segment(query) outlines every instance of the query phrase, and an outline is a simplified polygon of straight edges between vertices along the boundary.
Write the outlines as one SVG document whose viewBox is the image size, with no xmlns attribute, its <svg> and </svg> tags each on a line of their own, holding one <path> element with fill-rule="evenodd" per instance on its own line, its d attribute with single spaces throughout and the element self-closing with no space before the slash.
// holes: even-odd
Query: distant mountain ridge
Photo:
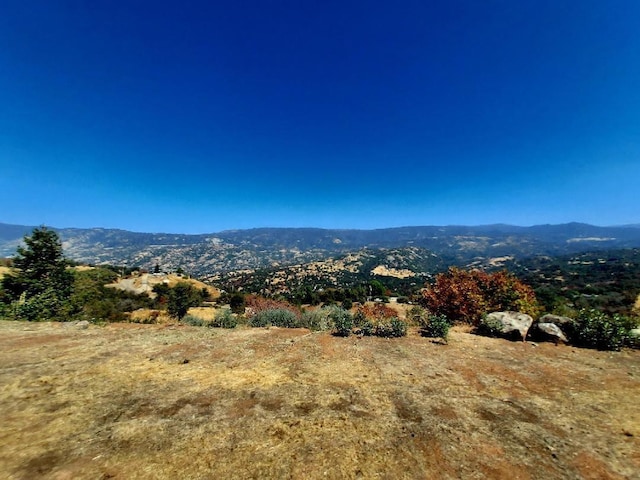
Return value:
<svg viewBox="0 0 640 480">
<path fill-rule="evenodd" d="M 602 227 L 579 223 L 524 227 L 501 224 L 478 226 L 430 226 L 402 227 L 368 230 L 304 228 L 260 228 L 194 235 L 184 234 L 143 233 L 101 228 L 51 228 L 60 234 L 66 255 L 73 260 L 93 264 L 105 263 L 153 268 L 157 264 L 164 269 L 175 269 L 179 267 L 195 275 L 208 276 L 231 271 L 288 266 L 322 260 L 362 249 L 391 249 L 415 247 L 429 251 L 452 264 L 464 264 L 502 257 L 524 258 L 537 255 L 557 255 L 604 249 L 640 247 L 640 225 Z M 12 256 L 24 235 L 32 231 L 33 226 L 12 225 L 0 223 L 0 257 Z"/>
</svg>

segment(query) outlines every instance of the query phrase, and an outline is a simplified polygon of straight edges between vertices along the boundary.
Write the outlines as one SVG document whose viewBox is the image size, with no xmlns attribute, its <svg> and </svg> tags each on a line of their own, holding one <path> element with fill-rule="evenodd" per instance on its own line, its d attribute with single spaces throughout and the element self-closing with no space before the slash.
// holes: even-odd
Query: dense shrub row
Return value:
<svg viewBox="0 0 640 480">
<path fill-rule="evenodd" d="M 248 324 L 253 327 L 264 327 L 273 326 L 291 328 L 308 328 L 315 331 L 323 330 L 332 332 L 337 336 L 345 337 L 355 334 L 364 336 L 397 337 L 405 336 L 407 332 L 407 324 L 398 318 L 395 310 L 385 306 L 378 307 L 360 308 L 355 315 L 343 308 L 335 305 L 330 305 L 297 314 L 287 308 L 273 308 L 260 311 L 249 317 Z"/>
</svg>

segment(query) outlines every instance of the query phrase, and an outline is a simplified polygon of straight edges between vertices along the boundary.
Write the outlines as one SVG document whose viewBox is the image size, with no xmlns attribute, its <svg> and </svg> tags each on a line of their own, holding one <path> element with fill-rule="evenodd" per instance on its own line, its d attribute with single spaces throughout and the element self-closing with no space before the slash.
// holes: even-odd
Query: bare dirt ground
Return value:
<svg viewBox="0 0 640 480">
<path fill-rule="evenodd" d="M 405 339 L 341 338 L 300 329 L 249 329 L 223 330 L 180 326 L 120 324 L 82 329 L 73 325 L 0 322 L 0 477 L 10 479 L 133 479 L 322 478 L 607 479 L 640 478 L 640 351 L 602 352 L 548 344 L 536 345 L 479 337 L 454 328 L 448 345 L 440 345 L 411 332 Z"/>
</svg>

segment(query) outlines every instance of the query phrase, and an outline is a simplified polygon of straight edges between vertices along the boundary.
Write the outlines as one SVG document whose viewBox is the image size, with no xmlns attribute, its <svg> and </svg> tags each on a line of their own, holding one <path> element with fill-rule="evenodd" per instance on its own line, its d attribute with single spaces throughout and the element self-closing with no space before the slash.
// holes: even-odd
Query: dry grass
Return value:
<svg viewBox="0 0 640 480">
<path fill-rule="evenodd" d="M 221 295 L 219 289 L 192 278 L 189 278 L 174 274 L 151 274 L 146 273 L 142 274 L 137 274 L 133 276 L 118 279 L 115 283 L 106 285 L 106 286 L 138 294 L 148 294 L 155 299 L 155 293 L 153 293 L 153 286 L 160 284 L 165 284 L 170 287 L 174 287 L 179 283 L 188 283 L 198 290 L 206 289 L 213 300 Z"/>
<path fill-rule="evenodd" d="M 239 328 L 233 331 L 194 327 L 122 324 L 80 329 L 70 325 L 0 322 L 0 409 L 0 476 L 12 479 L 60 479 L 378 478 L 612 478 L 636 478 L 640 468 L 640 412 L 636 406 L 640 387 L 640 351 L 610 353 L 482 338 L 454 329 L 447 347 L 415 335 L 400 339 L 338 338 L 305 330 Z"/>
<path fill-rule="evenodd" d="M 11 272 L 11 268 L 3 266 L 0 265 L 0 279 Z"/>
</svg>

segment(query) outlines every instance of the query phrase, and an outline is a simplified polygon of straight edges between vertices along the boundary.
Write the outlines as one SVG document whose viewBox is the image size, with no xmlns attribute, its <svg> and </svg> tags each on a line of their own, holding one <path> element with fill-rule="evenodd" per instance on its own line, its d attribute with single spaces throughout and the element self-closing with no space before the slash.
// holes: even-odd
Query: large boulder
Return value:
<svg viewBox="0 0 640 480">
<path fill-rule="evenodd" d="M 517 338 L 525 340 L 530 327 L 533 323 L 533 318 L 529 315 L 523 313 L 510 311 L 504 311 L 502 312 L 493 312 L 488 314 L 483 320 L 482 325 L 493 333 L 510 338 Z"/>
<path fill-rule="evenodd" d="M 561 341 L 568 344 L 568 339 L 559 326 L 553 323 L 543 323 L 537 322 L 531 330 L 531 334 L 533 335 L 536 340 L 551 341 L 555 342 L 557 344 Z"/>
<path fill-rule="evenodd" d="M 555 325 L 561 328 L 564 326 L 570 326 L 575 324 L 575 320 L 569 317 L 552 314 L 546 314 L 538 319 L 537 323 L 550 323 Z"/>
<path fill-rule="evenodd" d="M 565 316 L 550 314 L 545 314 L 537 320 L 536 324 L 552 324 L 556 326 L 560 329 L 562 336 L 559 336 L 554 333 L 547 333 L 554 330 L 553 327 L 545 327 L 547 332 L 537 328 L 533 329 L 536 334 L 539 334 L 537 339 L 542 340 L 551 340 L 556 342 L 561 341 L 568 343 L 567 338 L 572 339 L 575 335 L 577 323 L 575 319 Z"/>
</svg>

